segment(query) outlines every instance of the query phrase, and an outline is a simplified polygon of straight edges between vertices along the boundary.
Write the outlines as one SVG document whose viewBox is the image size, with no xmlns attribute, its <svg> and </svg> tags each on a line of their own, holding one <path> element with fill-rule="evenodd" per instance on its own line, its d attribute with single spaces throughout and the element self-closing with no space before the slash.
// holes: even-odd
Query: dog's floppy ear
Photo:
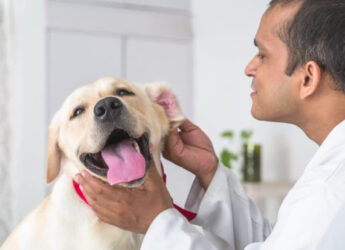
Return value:
<svg viewBox="0 0 345 250">
<path fill-rule="evenodd" d="M 48 184 L 52 182 L 59 174 L 60 170 L 61 158 L 61 151 L 58 145 L 59 126 L 56 123 L 55 119 L 54 119 L 51 124 L 49 128 L 48 139 L 47 160 L 46 175 L 46 183 Z"/>
<path fill-rule="evenodd" d="M 169 86 L 164 83 L 149 83 L 151 84 L 146 84 L 145 89 L 147 94 L 152 101 L 163 107 L 164 111 L 170 122 L 170 127 L 171 129 L 176 128 L 185 120 L 185 117 L 182 112 L 180 106 L 176 97 L 172 90 Z"/>
</svg>

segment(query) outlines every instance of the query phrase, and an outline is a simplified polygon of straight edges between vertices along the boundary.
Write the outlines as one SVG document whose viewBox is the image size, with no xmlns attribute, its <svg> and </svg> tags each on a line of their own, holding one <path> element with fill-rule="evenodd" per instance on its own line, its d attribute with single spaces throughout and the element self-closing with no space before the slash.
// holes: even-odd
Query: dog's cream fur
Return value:
<svg viewBox="0 0 345 250">
<path fill-rule="evenodd" d="M 72 180 L 75 174 L 86 168 L 79 158 L 81 153 L 86 152 L 96 153 L 101 150 L 107 135 L 100 127 L 96 125 L 93 116 L 93 108 L 98 101 L 106 97 L 115 96 L 119 98 L 128 111 L 127 124 L 130 124 L 131 133 L 138 137 L 145 132 L 149 132 L 150 142 L 153 146 L 152 151 L 152 160 L 160 173 L 160 155 L 163 145 L 164 137 L 172 126 L 177 126 L 184 118 L 170 89 L 165 84 L 132 84 L 120 79 L 112 78 L 102 78 L 94 83 L 75 90 L 66 100 L 62 107 L 55 115 L 49 129 L 47 176 L 47 183 L 51 182 L 59 176 L 60 166 L 64 169 L 55 184 L 52 193 L 15 229 L 2 246 L 0 250 L 99 250 L 132 250 L 140 248 L 143 235 L 128 232 L 104 223 L 99 220 L 89 206 L 78 196 L 73 187 Z M 74 119 L 70 119 L 76 108 L 81 106 L 86 110 Z M 135 94 L 130 96 L 119 96 L 117 90 L 124 89 Z M 90 173 L 105 181 L 106 178 Z M 129 188 L 135 187 L 123 184 Z"/>
</svg>

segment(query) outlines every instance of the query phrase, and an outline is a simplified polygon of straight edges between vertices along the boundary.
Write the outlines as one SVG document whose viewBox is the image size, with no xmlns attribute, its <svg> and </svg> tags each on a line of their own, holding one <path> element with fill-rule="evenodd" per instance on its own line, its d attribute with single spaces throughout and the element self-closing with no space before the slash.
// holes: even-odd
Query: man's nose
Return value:
<svg viewBox="0 0 345 250">
<path fill-rule="evenodd" d="M 255 56 L 248 64 L 245 69 L 245 74 L 250 77 L 256 76 L 255 75 L 256 69 L 255 58 Z"/>
</svg>

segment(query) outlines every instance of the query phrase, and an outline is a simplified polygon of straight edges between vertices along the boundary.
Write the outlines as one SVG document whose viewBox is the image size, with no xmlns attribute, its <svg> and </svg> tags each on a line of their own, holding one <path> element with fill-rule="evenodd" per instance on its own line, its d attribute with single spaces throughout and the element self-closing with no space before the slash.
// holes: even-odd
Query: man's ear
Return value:
<svg viewBox="0 0 345 250">
<path fill-rule="evenodd" d="M 59 174 L 61 166 L 60 167 L 61 161 L 61 151 L 58 145 L 58 142 L 59 128 L 53 121 L 49 128 L 48 139 L 47 159 L 46 174 L 46 183 L 48 184 L 52 182 Z"/>
<path fill-rule="evenodd" d="M 300 99 L 304 99 L 314 94 L 320 85 L 322 71 L 320 67 L 316 62 L 312 61 L 308 61 L 303 67 L 303 69 L 304 79 L 302 79 L 302 83 L 300 87 Z"/>
<path fill-rule="evenodd" d="M 170 123 L 170 128 L 173 129 L 179 127 L 180 124 L 186 119 L 184 115 L 183 114 L 177 99 L 171 88 L 167 85 L 163 83 L 152 83 L 150 84 L 146 84 L 145 87 L 146 92 L 150 99 L 155 103 L 159 105 L 163 108 L 168 119 Z"/>
</svg>

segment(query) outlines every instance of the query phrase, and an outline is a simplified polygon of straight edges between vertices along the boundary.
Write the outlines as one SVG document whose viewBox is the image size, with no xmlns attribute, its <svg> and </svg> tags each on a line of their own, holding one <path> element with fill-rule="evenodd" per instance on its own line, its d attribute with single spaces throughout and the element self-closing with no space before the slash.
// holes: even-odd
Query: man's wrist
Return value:
<svg viewBox="0 0 345 250">
<path fill-rule="evenodd" d="M 218 161 L 217 164 L 216 164 L 209 169 L 207 170 L 209 171 L 204 172 L 201 174 L 197 174 L 196 176 L 198 179 L 202 187 L 206 190 L 211 182 L 217 170 L 218 165 Z"/>
</svg>

